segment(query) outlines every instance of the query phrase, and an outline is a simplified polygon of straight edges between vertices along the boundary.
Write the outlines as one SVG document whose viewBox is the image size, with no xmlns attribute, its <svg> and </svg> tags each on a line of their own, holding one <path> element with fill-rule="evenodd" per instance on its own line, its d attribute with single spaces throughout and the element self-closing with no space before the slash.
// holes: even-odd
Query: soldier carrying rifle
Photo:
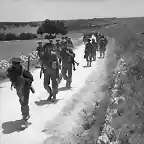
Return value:
<svg viewBox="0 0 144 144">
<path fill-rule="evenodd" d="M 9 79 L 10 79 L 11 83 L 11 90 L 14 87 L 16 90 L 17 94 L 19 98 L 19 100 L 21 107 L 22 119 L 27 121 L 30 117 L 29 110 L 29 96 L 30 90 L 33 90 L 31 86 L 31 85 L 33 81 L 33 77 L 31 73 L 30 73 L 28 69 L 27 69 L 21 65 L 22 61 L 20 57 L 13 57 L 10 61 L 12 62 L 12 66 L 9 67 L 6 72 Z"/>
<path fill-rule="evenodd" d="M 57 53 L 53 51 L 53 47 L 52 47 L 51 43 L 47 43 L 44 45 L 45 51 L 41 57 L 42 64 L 41 71 L 43 71 L 44 75 L 44 87 L 49 94 L 48 101 L 52 100 L 53 103 L 56 99 L 56 96 L 58 92 L 58 88 L 59 76 L 59 64 L 58 59 L 56 54 Z M 50 80 L 52 83 L 52 89 L 50 86 Z"/>
<path fill-rule="evenodd" d="M 64 79 L 65 81 L 66 79 L 66 87 L 69 88 L 71 87 L 72 77 L 72 67 L 75 62 L 74 60 L 75 56 L 74 52 L 73 52 L 71 48 L 70 50 L 67 46 L 67 42 L 64 42 L 63 46 L 64 44 L 64 46 L 60 53 L 60 55 L 62 62 L 62 75 Z"/>
</svg>

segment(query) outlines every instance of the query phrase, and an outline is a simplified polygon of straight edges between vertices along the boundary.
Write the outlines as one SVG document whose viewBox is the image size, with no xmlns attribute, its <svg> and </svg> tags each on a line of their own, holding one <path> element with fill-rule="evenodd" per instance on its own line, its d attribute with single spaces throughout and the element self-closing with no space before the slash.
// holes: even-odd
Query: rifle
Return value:
<svg viewBox="0 0 144 144">
<path fill-rule="evenodd" d="M 30 55 L 28 58 L 28 72 L 30 69 Z M 34 93 L 35 93 L 35 91 L 32 85 L 30 87 L 31 92 Z"/>
</svg>

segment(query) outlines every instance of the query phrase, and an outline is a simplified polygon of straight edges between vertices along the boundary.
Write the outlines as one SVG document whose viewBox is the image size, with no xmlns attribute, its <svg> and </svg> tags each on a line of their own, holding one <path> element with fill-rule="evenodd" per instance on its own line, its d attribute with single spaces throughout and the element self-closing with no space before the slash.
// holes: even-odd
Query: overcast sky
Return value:
<svg viewBox="0 0 144 144">
<path fill-rule="evenodd" d="M 144 0 L 0 0 L 0 21 L 36 21 L 48 19 L 60 19 L 58 20 L 65 19 L 77 19 L 103 17 L 128 17 L 133 16 L 135 17 L 140 16 L 144 16 Z"/>
</svg>

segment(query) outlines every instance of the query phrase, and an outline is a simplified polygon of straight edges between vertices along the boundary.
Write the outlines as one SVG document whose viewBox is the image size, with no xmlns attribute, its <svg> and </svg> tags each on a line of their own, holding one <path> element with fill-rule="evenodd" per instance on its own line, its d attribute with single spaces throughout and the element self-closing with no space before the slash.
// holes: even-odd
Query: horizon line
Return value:
<svg viewBox="0 0 144 144">
<path fill-rule="evenodd" d="M 87 20 L 100 19 L 108 19 L 117 18 L 115 19 L 120 18 L 122 18 L 120 19 L 125 18 L 144 18 L 144 16 L 136 16 L 138 17 L 134 16 L 135 17 L 131 16 L 128 17 L 129 16 L 127 16 L 125 17 L 100 17 L 96 18 L 95 16 L 95 18 L 91 18 L 79 19 L 71 19 L 59 20 L 60 21 L 66 21 L 79 20 Z M 42 22 L 46 20 L 45 18 L 45 20 L 41 20 L 29 21 L 0 21 L 0 23 L 24 23 L 37 22 Z M 48 19 L 51 20 L 57 20 L 59 19 Z"/>
</svg>

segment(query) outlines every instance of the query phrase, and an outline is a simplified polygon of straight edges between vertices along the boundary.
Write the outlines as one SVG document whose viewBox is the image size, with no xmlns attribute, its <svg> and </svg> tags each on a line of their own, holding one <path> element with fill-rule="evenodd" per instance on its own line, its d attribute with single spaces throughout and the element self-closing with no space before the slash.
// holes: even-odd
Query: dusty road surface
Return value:
<svg viewBox="0 0 144 144">
<path fill-rule="evenodd" d="M 57 96 L 58 101 L 54 103 L 50 103 L 46 101 L 48 95 L 43 86 L 43 77 L 39 80 L 39 74 L 40 70 L 38 69 L 33 73 L 34 77 L 34 81 L 33 85 L 36 91 L 35 94 L 30 93 L 30 111 L 31 117 L 29 121 L 32 123 L 28 128 L 23 131 L 18 131 L 20 124 L 21 126 L 21 121 L 18 119 L 21 119 L 20 107 L 17 95 L 16 96 L 15 90 L 11 91 L 10 88 L 10 83 L 8 82 L 1 84 L 0 89 L 0 118 L 1 130 L 0 143 L 3 144 L 49 144 L 66 143 L 64 142 L 59 142 L 65 137 L 69 137 L 76 129 L 80 124 L 81 119 L 80 118 L 80 113 L 82 109 L 88 106 L 91 106 L 93 101 L 95 98 L 99 99 L 103 98 L 104 94 L 102 92 L 97 95 L 99 87 L 103 83 L 104 79 L 105 65 L 106 59 L 101 59 L 97 58 L 97 61 L 92 63 L 92 67 L 85 67 L 86 63 L 83 57 L 84 49 L 84 45 L 82 45 L 75 51 L 76 55 L 76 61 L 80 62 L 80 66 L 73 73 L 73 78 L 72 87 L 69 91 L 65 89 L 65 81 L 62 81 L 59 87 L 59 92 Z"/>
</svg>

